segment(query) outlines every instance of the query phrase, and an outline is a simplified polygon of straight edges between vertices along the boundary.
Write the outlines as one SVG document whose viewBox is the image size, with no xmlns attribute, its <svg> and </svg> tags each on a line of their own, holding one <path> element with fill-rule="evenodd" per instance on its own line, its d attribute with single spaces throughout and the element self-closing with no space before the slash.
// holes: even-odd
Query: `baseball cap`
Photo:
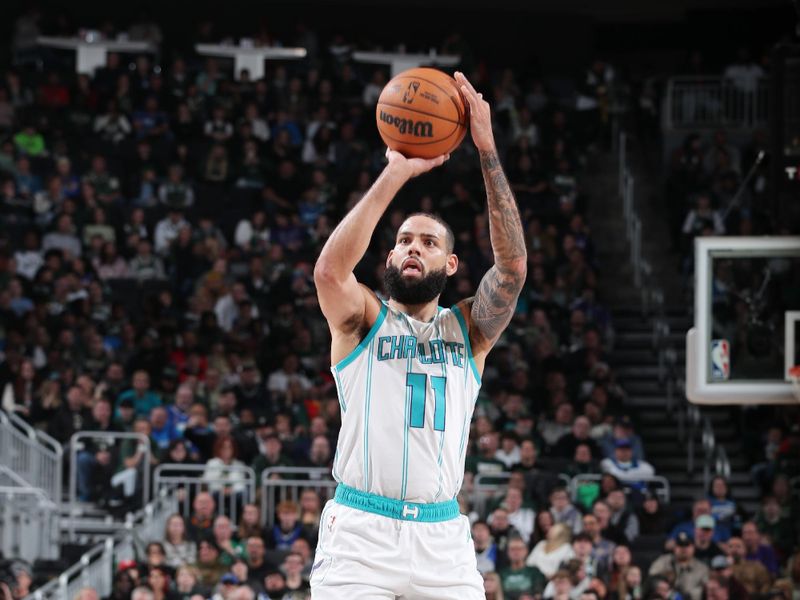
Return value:
<svg viewBox="0 0 800 600">
<path fill-rule="evenodd" d="M 15 560 L 11 565 L 9 569 L 14 576 L 17 577 L 22 573 L 26 573 L 30 577 L 32 573 L 32 570 L 30 566 L 27 562 L 20 560 Z"/>
<path fill-rule="evenodd" d="M 120 409 L 121 408 L 125 407 L 132 408 L 135 406 L 134 401 L 130 398 L 126 398 L 122 400 L 121 400 L 119 404 Z"/>
<path fill-rule="evenodd" d="M 621 438 L 616 440 L 615 441 L 615 448 L 631 448 L 632 446 L 631 440 L 628 438 Z"/>
<path fill-rule="evenodd" d="M 725 556 L 721 555 L 716 555 L 718 556 L 714 556 L 711 562 L 711 568 L 714 570 L 719 570 L 727 568 L 729 565 L 728 560 Z"/>
<path fill-rule="evenodd" d="M 614 421 L 614 425 L 622 426 L 628 428 L 632 428 L 632 421 L 628 415 L 624 415 L 617 417 Z"/>
<path fill-rule="evenodd" d="M 239 584 L 239 580 L 235 574 L 228 572 L 223 575 L 220 580 L 221 584 L 228 584 L 237 585 Z"/>
<path fill-rule="evenodd" d="M 137 564 L 135 560 L 128 559 L 130 560 L 123 560 L 118 563 L 118 571 L 122 572 L 132 568 L 136 568 Z"/>
<path fill-rule="evenodd" d="M 684 532 L 680 532 L 676 538 L 676 545 L 681 547 L 685 547 L 693 545 L 693 541 L 688 534 Z"/>
<path fill-rule="evenodd" d="M 696 528 L 701 529 L 714 529 L 715 525 L 714 518 L 710 515 L 699 515 L 695 520 L 694 524 Z"/>
</svg>

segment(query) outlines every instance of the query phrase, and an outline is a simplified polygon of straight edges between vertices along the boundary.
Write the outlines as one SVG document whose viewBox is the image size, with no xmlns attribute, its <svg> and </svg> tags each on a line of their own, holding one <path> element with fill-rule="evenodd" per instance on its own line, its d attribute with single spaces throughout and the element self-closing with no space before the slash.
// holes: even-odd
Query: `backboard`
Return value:
<svg viewBox="0 0 800 600">
<path fill-rule="evenodd" d="M 800 237 L 703 237 L 695 239 L 695 287 L 694 326 L 686 335 L 686 390 L 689 401 L 700 404 L 796 404 L 788 371 L 800 362 Z"/>
</svg>

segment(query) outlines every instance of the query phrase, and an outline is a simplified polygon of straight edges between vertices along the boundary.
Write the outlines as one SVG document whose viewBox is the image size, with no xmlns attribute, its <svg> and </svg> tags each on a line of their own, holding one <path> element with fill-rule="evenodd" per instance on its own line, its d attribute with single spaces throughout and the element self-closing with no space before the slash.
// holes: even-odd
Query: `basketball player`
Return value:
<svg viewBox="0 0 800 600">
<path fill-rule="evenodd" d="M 476 600 L 484 598 L 483 583 L 477 568 L 468 519 L 460 514 L 456 498 L 462 484 L 467 436 L 486 356 L 509 322 L 526 275 L 526 252 L 518 208 L 498 158 L 491 127 L 490 106 L 461 73 L 455 77 L 469 104 L 472 139 L 478 150 L 487 193 L 490 232 L 495 264 L 483 277 L 476 295 L 446 309 L 437 305 L 447 279 L 459 268 L 452 231 L 440 218 L 425 214 L 410 215 L 397 231 L 395 247 L 388 253 L 384 283 L 390 299 L 385 303 L 354 278 L 353 271 L 367 249 L 379 219 L 405 182 L 444 163 L 448 156 L 428 160 L 407 158 L 388 149 L 388 164 L 368 192 L 337 227 L 325 245 L 315 266 L 315 280 L 321 308 L 332 332 L 331 361 L 343 419 L 332 472 L 339 485 L 321 515 L 319 539 L 310 583 L 314 600 L 441 599 Z"/>
</svg>

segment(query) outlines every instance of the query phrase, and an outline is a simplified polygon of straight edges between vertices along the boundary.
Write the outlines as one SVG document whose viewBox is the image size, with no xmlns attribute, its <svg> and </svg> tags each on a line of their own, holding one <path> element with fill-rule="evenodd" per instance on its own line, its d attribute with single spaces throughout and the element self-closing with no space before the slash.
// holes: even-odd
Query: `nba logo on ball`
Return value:
<svg viewBox="0 0 800 600">
<path fill-rule="evenodd" d="M 412 81 L 408 86 L 403 96 L 402 101 L 405 103 L 409 104 L 413 103 L 414 97 L 415 97 L 420 85 L 418 81 Z"/>
<path fill-rule="evenodd" d="M 730 350 L 728 341 L 724 339 L 711 340 L 711 378 L 715 380 L 728 380 L 730 373 Z"/>
</svg>

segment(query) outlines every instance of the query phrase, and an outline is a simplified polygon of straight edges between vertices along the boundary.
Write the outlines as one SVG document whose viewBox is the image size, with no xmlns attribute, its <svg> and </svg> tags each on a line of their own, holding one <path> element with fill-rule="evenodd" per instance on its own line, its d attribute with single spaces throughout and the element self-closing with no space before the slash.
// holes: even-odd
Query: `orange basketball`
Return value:
<svg viewBox="0 0 800 600">
<path fill-rule="evenodd" d="M 468 115 L 468 106 L 454 79 L 444 72 L 431 68 L 413 68 L 398 74 L 385 86 L 378 100 L 376 115 L 379 133 L 388 147 L 408 157 L 431 158 L 452 152 L 462 141 L 467 131 Z"/>
</svg>

